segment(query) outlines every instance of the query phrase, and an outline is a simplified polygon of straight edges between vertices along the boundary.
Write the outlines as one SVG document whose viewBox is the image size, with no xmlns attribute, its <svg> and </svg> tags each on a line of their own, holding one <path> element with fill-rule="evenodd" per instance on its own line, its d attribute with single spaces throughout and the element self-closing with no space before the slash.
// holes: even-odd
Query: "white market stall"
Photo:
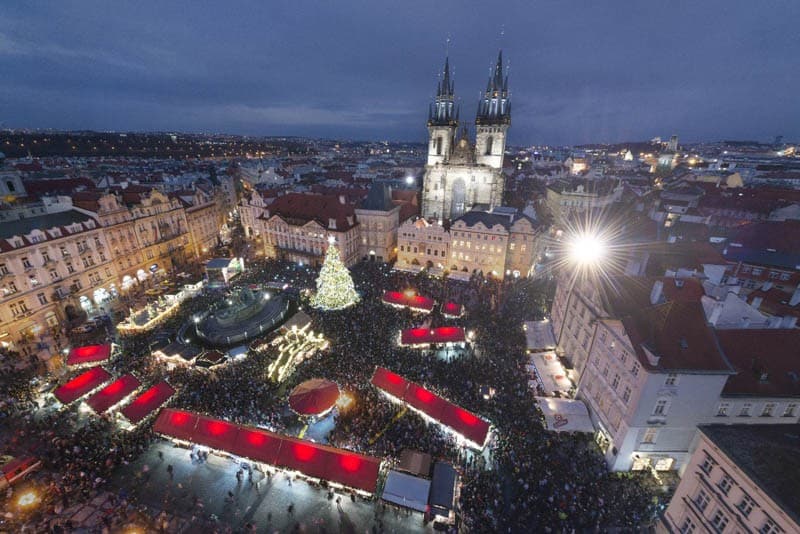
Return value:
<svg viewBox="0 0 800 534">
<path fill-rule="evenodd" d="M 546 395 L 550 396 L 558 394 L 565 394 L 570 391 L 572 384 L 567 375 L 567 373 L 559 361 L 557 355 L 552 351 L 534 353 L 529 356 L 529 362 L 526 367 L 529 373 L 533 374 L 541 385 Z M 531 383 L 528 384 L 535 388 L 535 382 Z"/>
<path fill-rule="evenodd" d="M 548 430 L 560 432 L 579 432 L 594 433 L 595 431 L 591 418 L 585 405 L 582 401 L 570 399 L 561 399 L 549 397 L 535 397 L 544 414 Z"/>
</svg>

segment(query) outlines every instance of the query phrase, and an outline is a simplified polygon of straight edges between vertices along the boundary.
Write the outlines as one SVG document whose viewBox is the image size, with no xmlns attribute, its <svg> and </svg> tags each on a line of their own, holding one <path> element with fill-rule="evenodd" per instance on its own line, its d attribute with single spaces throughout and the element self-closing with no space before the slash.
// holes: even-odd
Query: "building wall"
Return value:
<svg viewBox="0 0 800 534">
<path fill-rule="evenodd" d="M 459 220 L 452 225 L 450 231 L 451 237 L 450 256 L 449 263 L 452 269 L 471 273 L 476 272 L 503 278 L 505 273 L 506 255 L 509 238 L 509 232 L 499 224 L 489 228 L 479 222 L 473 226 L 467 226 L 463 221 Z"/>
<path fill-rule="evenodd" d="M 454 219 L 470 209 L 475 204 L 484 204 L 494 206 L 501 204 L 504 181 L 502 175 L 499 170 L 487 166 L 446 164 L 426 167 L 422 199 L 422 216 L 426 218 L 439 219 Z M 454 195 L 457 200 L 454 204 Z"/>
<path fill-rule="evenodd" d="M 316 265 L 322 265 L 327 248 L 329 235 L 334 238 L 344 264 L 349 267 L 358 262 L 360 258 L 360 232 L 358 223 L 345 231 L 325 228 L 315 221 L 310 221 L 302 225 L 295 225 L 286 221 L 278 215 L 274 215 L 265 221 L 261 218 L 262 240 L 266 257 Z"/>
<path fill-rule="evenodd" d="M 397 247 L 398 247 L 397 266 L 403 268 L 409 268 L 413 266 L 425 267 L 429 265 L 439 269 L 447 269 L 451 266 L 448 262 L 450 246 L 450 235 L 441 225 L 428 223 L 423 218 L 416 221 L 407 220 L 398 228 Z"/>
<path fill-rule="evenodd" d="M 360 244 L 359 253 L 362 258 L 373 259 L 386 262 L 392 261 L 396 257 L 397 237 L 400 207 L 399 206 L 387 211 L 355 209 L 356 216 L 359 222 Z"/>
<path fill-rule="evenodd" d="M 663 517 L 663 523 L 658 530 L 662 532 L 738 532 L 788 533 L 800 531 L 800 526 L 785 514 L 777 504 L 766 494 L 733 462 L 705 436 L 699 431 L 696 448 L 688 461 L 681 480 Z M 714 520 L 726 523 L 722 530 L 718 524 Z"/>
</svg>

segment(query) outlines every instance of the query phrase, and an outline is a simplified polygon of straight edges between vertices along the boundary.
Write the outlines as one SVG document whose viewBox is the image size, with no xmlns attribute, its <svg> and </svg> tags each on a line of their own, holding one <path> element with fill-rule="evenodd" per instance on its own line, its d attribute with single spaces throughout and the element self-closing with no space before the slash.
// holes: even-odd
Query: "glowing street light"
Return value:
<svg viewBox="0 0 800 534">
<path fill-rule="evenodd" d="M 415 182 L 415 178 L 412 176 L 407 176 L 405 179 L 406 184 L 411 185 L 413 185 Z"/>
<path fill-rule="evenodd" d="M 22 493 L 21 493 L 17 499 L 17 506 L 22 509 L 26 509 L 30 508 L 34 506 L 40 501 L 40 497 L 34 489 L 30 489 Z"/>
<path fill-rule="evenodd" d="M 595 266 L 603 260 L 607 252 L 607 248 L 605 242 L 596 235 L 585 233 L 576 236 L 568 242 L 568 249 L 569 259 L 577 265 L 583 267 Z"/>
</svg>

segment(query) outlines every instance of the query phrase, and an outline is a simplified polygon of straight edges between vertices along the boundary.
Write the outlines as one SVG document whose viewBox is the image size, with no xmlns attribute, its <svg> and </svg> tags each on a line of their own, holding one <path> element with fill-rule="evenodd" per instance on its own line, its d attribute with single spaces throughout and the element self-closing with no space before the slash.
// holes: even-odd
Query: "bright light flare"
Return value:
<svg viewBox="0 0 800 534">
<path fill-rule="evenodd" d="M 585 233 L 578 235 L 568 242 L 568 251 L 570 260 L 581 266 L 591 266 L 599 264 L 606 256 L 608 251 L 606 244 L 599 236 Z"/>
<path fill-rule="evenodd" d="M 29 490 L 20 494 L 17 500 L 17 505 L 21 508 L 26 508 L 31 507 L 38 503 L 40 499 L 38 494 L 33 490 Z"/>
</svg>

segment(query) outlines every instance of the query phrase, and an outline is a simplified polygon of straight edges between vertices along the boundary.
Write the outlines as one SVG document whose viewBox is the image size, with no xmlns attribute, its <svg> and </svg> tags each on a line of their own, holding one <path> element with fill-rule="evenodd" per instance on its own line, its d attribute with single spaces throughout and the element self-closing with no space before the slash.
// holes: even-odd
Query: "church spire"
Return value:
<svg viewBox="0 0 800 534">
<path fill-rule="evenodd" d="M 508 124 L 510 121 L 510 104 L 508 96 L 508 75 L 504 75 L 502 50 L 499 50 L 497 61 L 490 75 L 485 92 L 479 101 L 476 119 L 476 124 Z"/>
<path fill-rule="evenodd" d="M 437 85 L 437 92 L 429 116 L 428 125 L 450 125 L 456 123 L 454 83 L 450 73 L 449 57 L 447 55 L 441 77 Z"/>
</svg>

